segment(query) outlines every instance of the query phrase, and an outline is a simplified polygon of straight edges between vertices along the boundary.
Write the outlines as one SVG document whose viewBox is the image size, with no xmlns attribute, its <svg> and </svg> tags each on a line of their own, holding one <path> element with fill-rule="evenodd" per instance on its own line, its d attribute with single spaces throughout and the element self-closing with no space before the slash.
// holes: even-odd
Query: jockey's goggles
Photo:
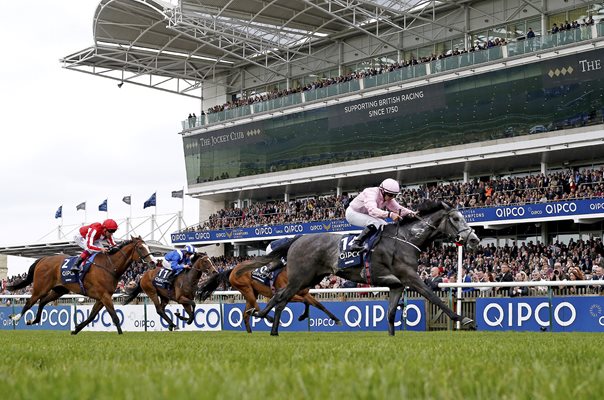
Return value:
<svg viewBox="0 0 604 400">
<path fill-rule="evenodd" d="M 107 231 L 108 233 L 112 233 L 112 234 L 116 232 L 116 229 L 108 229 Z"/>
</svg>

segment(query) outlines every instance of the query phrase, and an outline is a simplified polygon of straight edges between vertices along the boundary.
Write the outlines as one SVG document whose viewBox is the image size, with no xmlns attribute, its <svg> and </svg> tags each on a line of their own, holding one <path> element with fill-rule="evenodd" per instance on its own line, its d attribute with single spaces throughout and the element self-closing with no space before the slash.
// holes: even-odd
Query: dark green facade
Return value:
<svg viewBox="0 0 604 400">
<path fill-rule="evenodd" d="M 341 104 L 250 123 L 183 138 L 188 182 L 190 184 L 374 157 L 515 136 L 525 135 L 585 125 L 602 123 L 604 83 L 604 50 L 595 50 L 526 65 L 414 88 Z"/>
</svg>

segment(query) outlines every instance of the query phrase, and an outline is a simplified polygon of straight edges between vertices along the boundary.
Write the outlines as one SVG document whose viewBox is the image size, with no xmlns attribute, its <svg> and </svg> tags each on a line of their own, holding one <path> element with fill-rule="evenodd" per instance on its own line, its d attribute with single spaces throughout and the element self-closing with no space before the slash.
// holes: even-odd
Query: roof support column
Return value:
<svg viewBox="0 0 604 400">
<path fill-rule="evenodd" d="M 542 0 L 542 4 L 541 23 L 541 34 L 542 36 L 546 34 L 547 34 L 548 17 L 547 16 L 548 4 L 548 0 Z"/>
<path fill-rule="evenodd" d="M 344 72 L 343 70 L 344 56 L 344 46 L 343 41 L 339 40 L 337 43 L 338 57 L 338 76 L 343 76 Z"/>
<path fill-rule="evenodd" d="M 464 19 L 465 23 L 464 30 L 464 45 L 465 49 L 469 50 L 472 45 L 471 41 L 471 37 L 469 33 L 470 29 L 470 8 L 466 5 L 463 6 L 464 10 Z"/>
</svg>

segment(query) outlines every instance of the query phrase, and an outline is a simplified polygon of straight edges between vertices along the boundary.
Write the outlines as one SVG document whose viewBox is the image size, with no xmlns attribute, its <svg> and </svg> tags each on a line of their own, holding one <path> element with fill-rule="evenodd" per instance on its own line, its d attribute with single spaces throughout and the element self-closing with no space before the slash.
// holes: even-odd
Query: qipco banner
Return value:
<svg viewBox="0 0 604 400">
<path fill-rule="evenodd" d="M 304 305 L 299 303 L 289 303 L 284 310 L 281 317 L 280 331 L 387 331 L 388 327 L 387 318 L 388 301 L 359 301 L 357 302 L 326 302 L 322 304 L 343 323 L 339 326 L 323 312 L 313 307 L 310 308 L 310 318 L 304 321 L 298 321 L 298 317 L 304 312 Z M 399 306 L 395 321 L 395 328 L 401 330 L 426 331 L 425 300 L 410 300 L 407 305 L 404 319 Z M 243 318 L 244 304 L 224 304 L 223 309 L 223 330 L 240 330 L 245 329 Z M 253 317 L 250 318 L 251 330 L 269 331 L 273 325 L 267 321 Z M 260 309 L 264 308 L 266 304 L 260 304 Z M 273 315 L 272 311 L 269 315 Z"/>
<path fill-rule="evenodd" d="M 123 331 L 168 331 L 168 325 L 157 313 L 154 306 L 151 304 L 146 305 L 116 305 L 115 309 Z M 218 305 L 197 305 L 191 325 L 187 325 L 185 321 L 181 321 L 176 314 L 188 317 L 183 307 L 175 304 L 171 304 L 166 307 L 166 313 L 171 320 L 177 325 L 179 330 L 188 331 L 209 331 L 220 330 L 220 310 Z M 116 329 L 110 315 L 104 307 L 99 313 L 84 329 L 91 331 L 112 331 Z M 75 323 L 78 324 L 89 317 L 92 306 L 79 306 L 74 310 L 75 318 Z M 72 329 L 76 326 L 72 323 Z"/>
<path fill-rule="evenodd" d="M 561 297 L 552 299 L 551 306 L 548 298 L 479 298 L 476 302 L 476 314 L 477 326 L 478 330 L 513 331 L 531 331 L 550 330 L 550 320 L 553 331 L 604 332 L 604 297 L 596 296 L 586 297 Z"/>
<path fill-rule="evenodd" d="M 39 307 L 35 306 L 24 314 L 18 322 L 14 323 L 10 316 L 17 313 L 22 309 L 23 305 L 19 305 L 14 307 L 10 306 L 0 306 L 0 330 L 11 330 L 15 329 L 22 330 L 66 330 L 70 329 L 71 311 L 71 306 L 46 306 L 42 312 L 40 323 L 33 325 L 27 325 L 26 321 L 35 319 L 38 308 Z"/>
</svg>

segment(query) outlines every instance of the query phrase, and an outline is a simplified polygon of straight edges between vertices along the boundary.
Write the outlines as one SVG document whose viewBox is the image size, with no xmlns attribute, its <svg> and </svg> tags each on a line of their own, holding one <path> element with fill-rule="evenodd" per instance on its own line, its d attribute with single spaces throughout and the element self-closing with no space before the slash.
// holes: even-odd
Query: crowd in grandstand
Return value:
<svg viewBox="0 0 604 400">
<path fill-rule="evenodd" d="M 528 288 L 465 288 L 464 292 L 475 292 L 484 295 L 522 296 L 543 294 L 547 293 L 547 287 L 537 284 L 542 281 L 591 280 L 604 281 L 604 247 L 601 238 L 586 240 L 570 240 L 568 244 L 557 242 L 547 245 L 530 241 L 497 247 L 493 244 L 484 246 L 480 245 L 476 250 L 466 252 L 463 262 L 463 282 L 514 282 L 531 281 L 536 285 Z M 457 282 L 457 247 L 436 245 L 420 254 L 418 273 L 425 282 L 435 291 L 439 291 L 438 282 Z M 155 262 L 148 265 L 135 263 L 125 273 L 119 283 L 117 293 L 126 293 L 135 286 L 148 268 L 156 268 Z M 328 276 L 315 288 L 346 288 L 366 286 L 354 283 L 335 276 Z M 601 286 L 595 285 L 591 287 L 554 287 L 555 294 L 596 293 L 604 293 Z M 249 258 L 245 257 L 213 257 L 212 261 L 220 272 L 231 268 Z M 31 286 L 14 293 L 9 293 L 6 289 L 6 285 L 25 278 L 26 274 L 21 274 L 2 280 L 0 294 L 30 294 Z M 200 287 L 210 275 L 205 274 L 199 281 Z M 222 289 L 230 290 L 230 286 Z"/>
<path fill-rule="evenodd" d="M 421 185 L 417 187 L 404 189 L 397 198 L 402 205 L 413 209 L 425 199 L 443 199 L 458 208 L 471 208 L 581 199 L 604 197 L 603 167 L 587 169 L 560 171 L 544 174 L 495 178 L 487 181 L 473 179 L 468 182 L 456 182 L 434 185 Z M 193 231 L 223 229 L 264 225 L 317 221 L 343 218 L 347 205 L 353 199 L 346 195 L 272 202 L 256 203 L 244 208 L 225 208 L 212 215 L 202 224 L 186 229 L 186 231 Z"/>
<path fill-rule="evenodd" d="M 427 56 L 405 60 L 387 65 L 356 71 L 352 71 L 347 74 L 336 77 L 326 78 L 314 81 L 299 87 L 287 89 L 275 89 L 265 93 L 241 97 L 221 105 L 217 105 L 208 109 L 208 114 L 266 101 L 298 93 L 325 87 L 332 85 L 390 72 L 398 69 L 442 59 L 449 57 L 482 50 L 498 46 L 505 46 L 509 43 L 503 38 L 493 38 L 485 41 L 476 40 L 473 46 L 468 49 L 464 48 L 460 50 L 459 48 L 452 49 L 438 55 L 434 54 Z M 589 17 L 581 22 L 575 21 L 571 23 L 567 21 L 559 26 L 554 23 L 552 27 L 551 33 L 554 34 L 594 24 L 593 18 Z M 534 37 L 534 33 L 526 36 L 529 38 Z M 194 123 L 189 125 L 194 126 Z"/>
</svg>

